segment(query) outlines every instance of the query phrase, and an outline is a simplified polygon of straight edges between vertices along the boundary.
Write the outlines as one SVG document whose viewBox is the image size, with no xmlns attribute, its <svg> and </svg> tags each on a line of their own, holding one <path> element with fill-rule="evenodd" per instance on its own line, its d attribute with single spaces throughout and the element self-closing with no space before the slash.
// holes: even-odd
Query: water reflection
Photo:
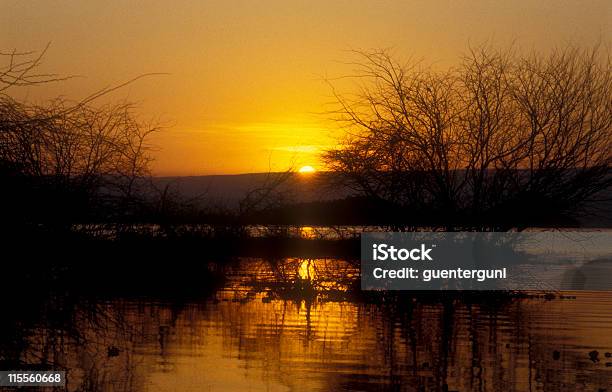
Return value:
<svg viewBox="0 0 612 392">
<path fill-rule="evenodd" d="M 67 368 L 69 375 L 69 390 L 110 391 L 271 391 L 393 390 L 410 391 L 596 391 L 609 388 L 612 375 L 612 308 L 612 294 L 577 292 L 572 300 L 469 298 L 462 296 L 443 296 L 435 300 L 388 294 L 364 299 L 355 289 L 357 270 L 352 262 L 329 259 L 242 259 L 226 268 L 227 280 L 225 286 L 203 300 L 173 303 L 145 300 L 115 299 L 111 301 L 80 300 L 63 304 L 54 299 L 39 320 L 29 324 L 18 345 L 4 344 L 0 349 L 1 360 L 17 359 L 23 363 Z"/>
</svg>

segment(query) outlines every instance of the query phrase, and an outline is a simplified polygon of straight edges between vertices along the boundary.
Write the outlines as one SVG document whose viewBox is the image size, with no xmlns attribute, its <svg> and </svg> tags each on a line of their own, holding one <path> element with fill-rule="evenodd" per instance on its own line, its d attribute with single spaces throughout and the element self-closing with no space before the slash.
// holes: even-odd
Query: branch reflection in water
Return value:
<svg viewBox="0 0 612 392">
<path fill-rule="evenodd" d="M 2 320 L 3 338 L 0 354 L 4 364 L 67 369 L 69 376 L 68 390 L 200 391 L 284 390 L 307 391 L 352 390 L 461 391 L 552 391 L 597 390 L 608 386 L 612 376 L 612 360 L 604 353 L 612 351 L 612 295 L 600 293 L 579 293 L 573 299 L 518 298 L 489 294 L 429 294 L 417 297 L 404 293 L 360 293 L 357 262 L 333 259 L 273 259 L 243 258 L 222 267 L 227 278 L 224 286 L 204 298 L 167 301 L 149 298 L 78 299 L 72 296 L 47 298 L 41 306 L 42 316 L 35 320 Z M 20 336 L 8 342 L 5 336 Z"/>
</svg>

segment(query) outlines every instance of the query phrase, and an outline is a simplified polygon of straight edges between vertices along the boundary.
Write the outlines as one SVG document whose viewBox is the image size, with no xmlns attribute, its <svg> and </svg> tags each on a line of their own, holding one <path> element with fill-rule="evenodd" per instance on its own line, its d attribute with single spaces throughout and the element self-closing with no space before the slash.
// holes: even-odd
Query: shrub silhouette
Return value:
<svg viewBox="0 0 612 392">
<path fill-rule="evenodd" d="M 354 96 L 335 92 L 339 108 L 331 113 L 348 131 L 337 148 L 327 151 L 324 157 L 330 170 L 341 173 L 340 181 L 360 194 L 399 211 L 409 211 L 414 218 L 450 225 L 484 225 L 490 227 L 519 227 L 530 224 L 574 219 L 612 184 L 610 173 L 612 138 L 612 76 L 609 59 L 598 48 L 586 50 L 570 47 L 543 55 L 518 55 L 512 52 L 480 47 L 469 52 L 456 67 L 446 70 L 423 67 L 416 63 L 400 64 L 384 51 L 359 53 L 358 74 L 360 93 Z"/>
<path fill-rule="evenodd" d="M 12 98 L 8 93 L 11 88 L 51 82 L 66 79 L 49 74 L 41 74 L 36 71 L 45 52 L 40 54 L 15 52 L 0 54 L 0 59 L 4 58 L 6 64 L 0 68 L 0 173 L 3 182 L 2 205 L 5 212 L 5 220 L 60 223 L 91 219 L 96 212 L 109 218 L 109 214 L 121 215 L 130 209 L 132 204 L 141 200 L 150 161 L 148 136 L 159 128 L 136 120 L 131 103 L 125 102 L 96 106 L 91 102 L 117 88 L 102 89 L 78 103 L 59 98 L 43 105 L 36 105 L 20 102 Z"/>
</svg>

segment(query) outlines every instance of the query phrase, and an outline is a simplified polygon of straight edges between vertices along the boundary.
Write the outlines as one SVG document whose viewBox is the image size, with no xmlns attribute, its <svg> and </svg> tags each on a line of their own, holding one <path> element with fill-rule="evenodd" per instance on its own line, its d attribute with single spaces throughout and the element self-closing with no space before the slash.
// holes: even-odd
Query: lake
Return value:
<svg viewBox="0 0 612 392">
<path fill-rule="evenodd" d="M 42 300 L 41 311 L 21 309 L 14 320 L 2 320 L 4 337 L 0 350 L 0 358 L 18 357 L 22 364 L 40 364 L 68 370 L 68 390 L 111 391 L 336 391 L 340 390 L 381 391 L 612 391 L 612 293 L 600 292 L 555 293 L 547 296 L 537 293 L 524 297 L 485 293 L 475 296 L 457 293 L 426 294 L 394 293 L 359 293 L 357 264 L 339 259 L 277 259 L 239 258 L 228 264 L 209 263 L 208 269 L 224 277 L 218 284 L 203 291 L 202 295 L 177 298 L 171 295 L 113 297 L 75 296 L 61 292 Z M 18 337 L 10 343 L 4 342 L 10 333 Z M 208 277 L 202 276 L 202 286 L 209 285 Z"/>
</svg>

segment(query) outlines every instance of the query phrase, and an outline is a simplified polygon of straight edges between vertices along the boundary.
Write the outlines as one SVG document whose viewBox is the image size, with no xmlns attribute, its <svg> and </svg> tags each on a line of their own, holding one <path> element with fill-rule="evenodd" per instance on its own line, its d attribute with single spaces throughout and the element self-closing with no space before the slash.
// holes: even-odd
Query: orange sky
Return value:
<svg viewBox="0 0 612 392">
<path fill-rule="evenodd" d="M 69 75 L 83 75 L 63 83 L 17 91 L 16 97 L 37 101 L 60 95 L 76 99 L 98 89 L 148 72 L 163 72 L 169 75 L 144 79 L 114 94 L 113 99 L 126 98 L 138 102 L 143 118 L 158 118 L 170 126 L 155 138 L 156 147 L 154 173 L 160 175 L 180 175 L 258 172 L 305 165 L 320 166 L 317 153 L 334 144 L 335 126 L 322 115 L 331 100 L 329 86 L 322 80 L 351 73 L 349 49 L 392 48 L 399 57 L 412 56 L 446 66 L 470 44 L 491 40 L 503 46 L 513 42 L 524 48 L 544 49 L 566 43 L 591 43 L 611 36 L 612 6 L 611 1 L 483 1 L 237 0 L 174 0 L 37 1 L 1 0 L 0 5 L 0 50 L 35 50 L 53 42 L 45 60 L 44 70 Z"/>
</svg>

